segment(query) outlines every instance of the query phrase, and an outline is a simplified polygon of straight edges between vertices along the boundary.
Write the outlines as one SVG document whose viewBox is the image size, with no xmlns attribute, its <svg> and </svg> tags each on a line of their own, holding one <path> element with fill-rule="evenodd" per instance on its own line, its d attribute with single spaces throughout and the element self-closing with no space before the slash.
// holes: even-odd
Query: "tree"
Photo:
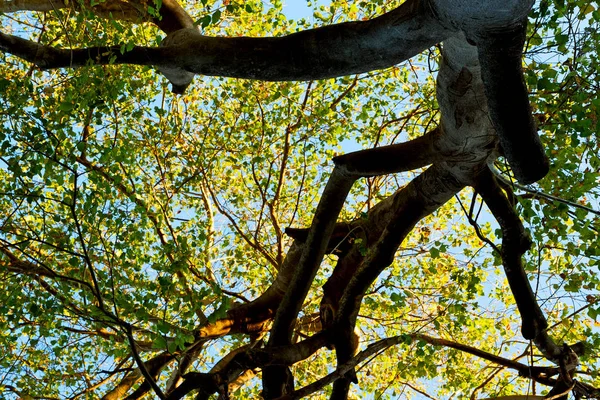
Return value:
<svg viewBox="0 0 600 400">
<path fill-rule="evenodd" d="M 7 396 L 26 398 L 226 398 L 232 397 L 297 398 L 321 392 L 335 400 L 372 392 L 378 397 L 400 395 L 535 398 L 600 397 L 597 378 L 598 253 L 599 144 L 597 140 L 599 11 L 587 1 L 474 1 L 410 0 L 400 3 L 339 1 L 325 7 L 314 3 L 317 29 L 305 21 L 287 22 L 280 2 L 194 2 L 122 0 L 99 2 L 12 0 L 0 2 L 2 63 L 1 186 L 2 217 L 0 270 L 2 274 L 0 386 Z M 339 155 L 352 139 L 367 149 Z M 169 79 L 172 95 L 157 70 Z"/>
</svg>

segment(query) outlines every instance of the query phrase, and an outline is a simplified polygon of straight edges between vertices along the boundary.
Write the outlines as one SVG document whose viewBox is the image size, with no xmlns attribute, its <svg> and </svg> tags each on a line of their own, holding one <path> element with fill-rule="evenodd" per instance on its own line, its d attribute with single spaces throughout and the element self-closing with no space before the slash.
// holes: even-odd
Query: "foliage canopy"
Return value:
<svg viewBox="0 0 600 400">
<path fill-rule="evenodd" d="M 197 75 L 189 87 L 176 88 L 153 67 L 126 59 L 144 47 L 168 53 L 174 47 L 162 39 L 192 21 L 206 37 L 277 37 L 346 21 L 369 21 L 398 9 L 400 1 L 309 1 L 313 17 L 291 21 L 281 1 L 185 1 L 183 18 L 171 1 L 52 2 L 0 0 L 0 242 L 0 395 L 9 398 L 191 398 L 252 398 L 309 395 L 358 398 L 494 397 L 518 394 L 540 395 L 565 384 L 577 394 L 598 399 L 600 284 L 599 204 L 600 12 L 592 1 L 538 1 L 529 12 L 522 60 L 532 114 L 551 166 L 546 176 L 532 185 L 519 184 L 494 141 L 483 157 L 466 172 L 469 182 L 455 182 L 455 164 L 463 168 L 456 149 L 424 143 L 471 122 L 471 108 L 456 108 L 450 128 L 444 94 L 461 89 L 436 80 L 451 52 L 443 43 L 389 68 L 327 79 L 269 81 Z M 103 49 L 99 57 L 72 52 L 73 69 L 29 61 L 27 45 L 15 38 L 56 49 Z M 510 273 L 523 267 L 548 328 L 541 327 L 534 307 L 524 306 L 509 288 L 503 267 Z M 326 254 L 315 275 L 304 280 L 308 295 L 299 290 L 303 263 L 319 245 Z M 326 216 L 330 200 L 342 210 L 330 220 L 314 218 L 320 200 Z M 543 339 L 573 345 L 552 359 Z M 370 169 L 347 182 L 347 171 L 336 176 L 339 167 Z M 477 85 L 479 75 L 469 79 L 462 69 L 450 82 Z M 422 196 L 430 172 L 439 173 L 430 197 Z M 565 356 L 578 353 L 577 385 Z M 158 60 L 148 57 L 168 77 L 171 59 Z M 388 145 L 398 145 L 393 167 L 386 164 Z M 483 104 L 476 113 L 489 128 L 491 121 Z M 342 154 L 362 148 L 383 152 Z"/>
</svg>

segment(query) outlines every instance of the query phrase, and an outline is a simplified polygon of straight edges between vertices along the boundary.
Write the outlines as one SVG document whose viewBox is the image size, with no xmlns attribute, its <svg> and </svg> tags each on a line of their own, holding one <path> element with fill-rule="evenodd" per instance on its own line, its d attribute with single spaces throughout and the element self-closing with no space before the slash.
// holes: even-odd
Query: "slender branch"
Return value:
<svg viewBox="0 0 600 400">
<path fill-rule="evenodd" d="M 473 347 L 442 338 L 436 338 L 421 334 L 416 333 L 412 334 L 401 335 L 383 339 L 370 344 L 366 349 L 360 352 L 346 363 L 340 365 L 331 373 L 304 387 L 276 399 L 277 400 L 286 400 L 299 399 L 307 396 L 321 389 L 344 376 L 349 371 L 363 361 L 368 359 L 375 355 L 380 353 L 393 346 L 409 342 L 415 340 L 421 340 L 429 344 L 451 348 L 466 352 L 473 355 L 518 371 L 521 376 L 529 377 L 547 384 L 554 384 L 554 381 L 549 381 L 546 379 L 547 373 L 554 370 L 551 368 L 543 368 L 533 369 L 529 366 L 512 360 L 506 359 Z"/>
<path fill-rule="evenodd" d="M 231 225 L 235 230 L 250 247 L 259 253 L 272 265 L 277 269 L 280 267 L 276 258 L 271 255 L 268 251 L 249 235 L 244 232 L 234 217 L 219 201 L 217 195 L 208 183 L 208 180 L 205 180 L 204 185 L 210 195 L 214 205 L 220 213 L 228 219 Z"/>
<path fill-rule="evenodd" d="M 594 209 L 575 202 L 570 201 L 556 196 L 551 195 L 529 187 L 522 185 L 517 182 L 512 182 L 502 175 L 503 174 L 494 167 L 491 163 L 489 166 L 494 176 L 504 184 L 510 187 L 515 187 L 519 189 L 532 194 L 551 201 L 555 201 L 569 206 L 581 209 L 593 214 L 600 216 L 600 211 Z"/>
<path fill-rule="evenodd" d="M 102 397 L 102 400 L 120 400 L 126 398 L 127 391 L 143 378 L 141 371 L 141 369 L 137 368 L 125 376 L 117 386 Z M 157 371 L 159 371 L 174 359 L 174 355 L 164 352 L 144 362 L 147 372 L 151 375 Z"/>
<path fill-rule="evenodd" d="M 77 236 L 83 251 L 84 257 L 84 262 L 90 274 L 94 289 L 95 296 L 98 302 L 100 309 L 105 311 L 103 296 L 99 284 L 94 267 L 89 256 L 82 229 L 76 208 L 77 202 L 77 198 L 79 190 L 78 185 L 78 175 L 76 172 L 73 177 L 72 196 L 72 201 L 69 208 L 77 231 Z"/>
<path fill-rule="evenodd" d="M 486 243 L 499 255 L 502 254 L 500 250 L 489 238 L 485 237 L 481 231 L 480 227 L 476 220 L 472 217 L 472 213 L 467 211 L 464 206 L 459 196 L 456 196 L 457 201 L 463 210 L 466 217 L 468 221 L 475 230 L 475 232 L 479 239 Z M 476 199 L 476 193 L 473 197 L 471 207 L 472 207 Z"/>
<path fill-rule="evenodd" d="M 132 332 L 132 326 L 122 320 L 121 325 L 124 329 L 130 344 L 131 351 L 134 359 L 146 381 L 151 387 L 159 398 L 163 400 L 167 399 L 165 395 L 149 372 L 141 358 L 137 350 L 136 344 Z"/>
<path fill-rule="evenodd" d="M 560 320 L 547 328 L 545 329 L 549 331 L 553 329 L 558 326 L 564 322 L 569 320 L 586 309 L 596 304 L 600 301 L 600 297 L 599 297 L 576 310 L 570 314 Z"/>
</svg>

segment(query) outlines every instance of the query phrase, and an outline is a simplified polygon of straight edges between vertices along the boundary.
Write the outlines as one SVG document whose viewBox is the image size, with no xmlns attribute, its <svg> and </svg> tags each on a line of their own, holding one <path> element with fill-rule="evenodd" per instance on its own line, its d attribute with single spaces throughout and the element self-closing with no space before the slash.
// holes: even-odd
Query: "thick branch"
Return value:
<svg viewBox="0 0 600 400">
<path fill-rule="evenodd" d="M 270 346 L 278 346 L 288 344 L 291 338 L 293 324 L 311 285 L 325 253 L 338 216 L 342 208 L 348 193 L 355 180 L 347 176 L 343 168 L 335 167 L 324 190 L 313 219 L 299 264 L 294 275 L 276 316 L 269 343 Z"/>
<path fill-rule="evenodd" d="M 559 347 L 549 338 L 545 330 L 548 324 L 536 300 L 522 263 L 522 256 L 529 248 L 531 244 L 530 239 L 514 209 L 496 182 L 491 172 L 487 170 L 482 172 L 475 187 L 500 225 L 503 234 L 501 255 L 507 279 L 522 318 L 522 335 L 527 339 L 533 339 L 545 356 L 552 360 L 557 359 L 561 352 Z"/>
<path fill-rule="evenodd" d="M 175 68 L 202 75 L 235 77 L 275 81 L 321 79 L 356 74 L 389 67 L 399 63 L 438 43 L 450 34 L 432 16 L 423 0 L 408 0 L 396 9 L 373 20 L 342 23 L 304 31 L 282 37 L 268 38 L 255 38 L 243 37 L 221 38 L 191 35 L 179 44 L 158 49 L 154 48 L 135 47 L 132 51 L 121 54 L 119 46 L 83 49 L 61 50 L 39 45 L 10 35 L 0 34 L 0 49 L 44 68 L 55 68 L 85 66 L 90 62 L 124 64 L 152 65 Z"/>
<path fill-rule="evenodd" d="M 544 153 L 531 112 L 522 70 L 522 59 L 526 28 L 527 16 L 533 4 L 533 0 L 490 0 L 483 2 L 468 0 L 429 0 L 436 17 L 445 26 L 463 31 L 470 43 L 476 44 L 491 122 L 497 133 L 507 159 L 513 169 L 518 180 L 524 183 L 532 183 L 542 178 L 548 171 L 549 163 Z"/>
<path fill-rule="evenodd" d="M 328 243 L 335 226 L 336 221 L 355 179 L 348 176 L 342 167 L 335 167 L 325 188 L 316 210 L 304 247 L 302 255 L 289 287 L 281 304 L 277 311 L 268 346 L 275 347 L 289 344 L 292 336 L 294 322 L 312 283 L 326 251 Z M 282 371 L 274 368 L 263 372 L 263 384 L 266 398 L 280 397 L 279 391 Z"/>
<path fill-rule="evenodd" d="M 20 11 L 38 11 L 42 12 L 53 11 L 71 6 L 77 8 L 83 7 L 88 8 L 95 14 L 104 18 L 113 18 L 119 20 L 131 21 L 137 23 L 147 21 L 151 21 L 155 24 L 167 34 L 180 29 L 195 27 L 192 19 L 176 0 L 162 0 L 160 9 L 158 10 L 159 16 L 151 16 L 148 12 L 148 5 L 154 5 L 142 0 L 113 0 L 98 2 L 83 1 L 81 4 L 79 1 L 49 0 L 0 0 L 0 12 L 6 13 Z"/>
<path fill-rule="evenodd" d="M 368 249 L 367 254 L 356 274 L 351 279 L 340 302 L 340 306 L 335 322 L 337 333 L 335 343 L 339 366 L 351 359 L 353 350 L 351 343 L 352 333 L 364 294 L 383 270 L 392 263 L 397 249 L 418 221 L 436 210 L 465 186 L 447 171 L 434 164 L 428 169 L 395 195 L 393 201 L 393 213 L 378 241 Z M 354 377 L 350 374 L 335 382 L 331 399 L 346 399 L 350 381 Z"/>
<path fill-rule="evenodd" d="M 526 33 L 526 20 L 523 23 L 508 31 L 490 33 L 477 39 L 477 45 L 481 67 L 481 71 L 487 97 L 490 117 L 497 134 L 505 156 L 517 179 L 524 184 L 532 183 L 544 177 L 549 169 L 549 162 L 537 133 L 537 127 L 532 115 L 522 69 L 522 54 Z"/>
<path fill-rule="evenodd" d="M 42 45 L 13 35 L 5 34 L 0 32 L 0 50 L 14 55 L 24 60 L 32 63 L 43 69 L 82 67 L 91 63 L 102 64 L 124 64 L 147 65 L 159 65 L 161 57 L 167 57 L 167 48 L 151 48 L 136 46 L 130 51 L 121 54 L 121 46 L 113 46 L 93 47 L 82 49 L 59 49 L 49 46 Z"/>
<path fill-rule="evenodd" d="M 438 161 L 441 155 L 434 145 L 437 136 L 440 132 L 437 128 L 418 138 L 404 143 L 402 143 L 348 153 L 334 158 L 333 160 L 336 165 L 344 166 L 351 175 L 358 177 L 367 177 L 383 175 L 413 170 L 419 168 L 424 167 Z"/>
<path fill-rule="evenodd" d="M 210 373 L 202 373 L 194 372 L 186 374 L 184 382 L 171 393 L 167 400 L 177 400 L 194 390 L 198 390 L 202 398 L 207 398 L 219 390 L 226 390 L 229 383 L 233 382 L 246 371 L 262 367 L 263 372 L 270 366 L 276 365 L 281 366 L 293 365 L 309 357 L 326 344 L 327 340 L 325 333 L 319 333 L 299 343 L 274 348 L 262 349 L 250 349 L 246 351 L 234 350 L 233 355 L 227 354 L 218 364 L 218 368 L 214 368 Z"/>
<path fill-rule="evenodd" d="M 339 320 L 345 320 L 358 311 L 362 297 L 372 283 L 386 267 L 392 263 L 395 253 L 402 242 L 417 222 L 437 209 L 463 188 L 463 184 L 457 181 L 446 171 L 434 165 L 393 196 L 393 213 L 383 233 L 375 245 L 368 249 L 368 254 L 359 271 L 355 274 L 345 292 L 340 305 Z"/>
</svg>

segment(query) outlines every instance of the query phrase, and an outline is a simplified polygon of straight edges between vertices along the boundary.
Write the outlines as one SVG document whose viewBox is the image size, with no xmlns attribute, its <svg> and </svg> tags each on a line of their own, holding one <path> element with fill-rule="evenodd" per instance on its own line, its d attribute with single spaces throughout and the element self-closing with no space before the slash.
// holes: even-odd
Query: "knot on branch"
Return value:
<svg viewBox="0 0 600 400">
<path fill-rule="evenodd" d="M 461 97 L 465 95 L 468 90 L 471 86 L 471 83 L 473 79 L 473 74 L 465 67 L 463 67 L 460 72 L 457 78 L 448 88 L 449 92 L 456 96 Z"/>
<path fill-rule="evenodd" d="M 174 61 L 171 61 L 172 65 L 158 65 L 157 69 L 168 79 L 172 86 L 172 92 L 175 94 L 183 94 L 185 90 L 191 83 L 195 75 L 195 73 L 189 71 L 182 65 L 174 65 Z M 166 38 L 161 43 L 161 47 L 167 47 L 190 48 L 195 39 L 199 38 L 201 35 L 197 28 L 188 28 L 180 29 L 168 34 Z"/>
</svg>

